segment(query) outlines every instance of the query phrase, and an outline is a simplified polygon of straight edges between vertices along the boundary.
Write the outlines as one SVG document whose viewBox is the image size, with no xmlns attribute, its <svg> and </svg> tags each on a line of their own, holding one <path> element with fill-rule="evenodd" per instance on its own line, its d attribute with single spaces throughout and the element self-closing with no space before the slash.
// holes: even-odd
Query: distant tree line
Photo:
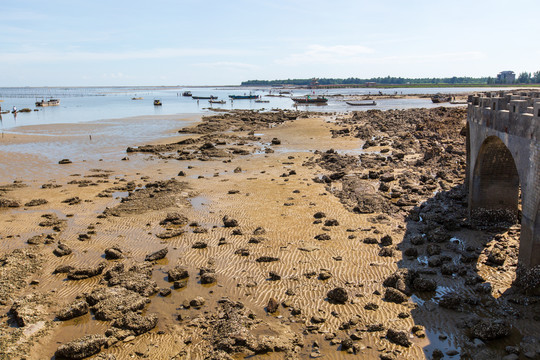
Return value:
<svg viewBox="0 0 540 360">
<path fill-rule="evenodd" d="M 537 72 L 531 73 L 533 74 L 525 72 L 520 73 L 516 80 L 517 83 L 524 84 L 529 84 L 531 83 L 536 84 L 540 83 L 540 71 L 535 71 Z"/>
<path fill-rule="evenodd" d="M 392 77 L 389 76 L 385 77 L 381 77 L 365 79 L 357 78 L 348 78 L 344 79 L 336 78 L 325 78 L 317 79 L 317 85 L 364 85 L 369 82 L 385 85 L 426 84 L 497 84 L 497 78 L 487 77 L 474 78 L 472 77 L 459 77 L 435 78 L 412 78 Z M 312 84 L 313 79 L 287 79 L 285 80 L 249 80 L 241 83 L 242 86 L 276 86 L 283 85 L 306 86 Z M 520 84 L 540 84 L 540 70 L 532 74 L 525 72 L 521 73 L 517 78 L 515 83 Z"/>
</svg>

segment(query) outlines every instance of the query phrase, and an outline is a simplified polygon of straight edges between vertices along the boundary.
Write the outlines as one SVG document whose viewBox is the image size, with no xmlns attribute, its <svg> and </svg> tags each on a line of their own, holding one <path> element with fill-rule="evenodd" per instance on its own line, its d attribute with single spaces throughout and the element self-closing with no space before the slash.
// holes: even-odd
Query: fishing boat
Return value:
<svg viewBox="0 0 540 360">
<path fill-rule="evenodd" d="M 347 104 L 353 106 L 375 106 L 376 104 L 377 103 L 373 100 L 374 101 L 346 101 Z"/>
<path fill-rule="evenodd" d="M 440 94 L 436 94 L 432 96 L 431 99 L 433 103 L 438 103 L 447 102 L 451 101 L 451 96 L 449 95 Z"/>
<path fill-rule="evenodd" d="M 212 99 L 210 100 L 218 99 L 218 97 L 216 96 L 211 95 L 209 96 L 193 96 L 192 94 L 192 99 L 199 100 L 205 100 Z"/>
<path fill-rule="evenodd" d="M 193 94 L 189 91 L 184 91 L 182 94 L 182 96 L 191 97 L 192 95 Z"/>
<path fill-rule="evenodd" d="M 250 94 L 251 95 L 229 95 L 229 98 L 233 99 L 231 100 L 249 99 L 258 99 L 259 97 L 258 95 L 254 95 Z"/>
<path fill-rule="evenodd" d="M 162 104 L 163 103 L 159 100 L 154 100 L 154 106 L 161 106 Z"/>
<path fill-rule="evenodd" d="M 292 100 L 296 103 L 307 103 L 322 104 L 326 104 L 329 100 L 323 96 L 319 95 L 318 96 L 304 95 L 306 96 L 292 97 Z"/>
<path fill-rule="evenodd" d="M 224 104 L 227 102 L 224 100 L 211 100 L 213 99 L 209 100 L 209 103 L 216 104 Z"/>
<path fill-rule="evenodd" d="M 59 106 L 60 104 L 60 100 L 56 99 L 51 99 L 47 101 L 46 101 L 42 99 L 42 100 L 35 103 L 35 106 L 39 107 L 54 106 Z"/>
</svg>

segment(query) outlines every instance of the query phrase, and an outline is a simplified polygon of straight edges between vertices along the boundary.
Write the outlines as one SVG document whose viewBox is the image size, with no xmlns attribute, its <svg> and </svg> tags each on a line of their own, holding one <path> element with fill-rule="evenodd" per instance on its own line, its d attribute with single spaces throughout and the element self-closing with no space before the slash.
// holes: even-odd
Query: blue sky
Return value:
<svg viewBox="0 0 540 360">
<path fill-rule="evenodd" d="M 540 0 L 490 1 L 436 1 L 410 0 L 404 1 L 280 0 L 266 1 L 112 0 L 81 1 L 77 0 L 0 0 L 0 86 L 88 86 L 111 85 L 237 85 L 243 80 L 324 77 L 356 77 L 365 78 L 381 76 L 424 77 L 466 76 L 495 76 L 499 71 L 506 70 L 534 72 L 540 70 L 540 22 L 537 18 L 540 13 Z"/>
</svg>

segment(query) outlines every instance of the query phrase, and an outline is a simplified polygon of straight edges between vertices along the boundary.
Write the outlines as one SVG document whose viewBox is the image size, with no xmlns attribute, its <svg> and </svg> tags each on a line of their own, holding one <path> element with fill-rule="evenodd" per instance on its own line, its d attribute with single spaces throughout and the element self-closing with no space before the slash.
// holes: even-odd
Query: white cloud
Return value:
<svg viewBox="0 0 540 360">
<path fill-rule="evenodd" d="M 300 65 L 308 63 L 311 64 L 343 64 L 355 62 L 367 54 L 373 53 L 374 49 L 359 45 L 338 45 L 332 46 L 314 45 L 310 45 L 304 52 L 290 55 L 282 59 L 275 60 L 277 64 L 284 65 Z"/>
<path fill-rule="evenodd" d="M 439 53 L 425 54 L 403 55 L 381 56 L 374 56 L 375 51 L 368 47 L 353 45 L 347 46 L 343 45 L 335 46 L 330 46 L 310 45 L 305 52 L 290 55 L 284 58 L 275 60 L 276 64 L 291 66 L 320 64 L 327 65 L 352 64 L 393 64 L 397 63 L 416 64 L 429 63 L 443 61 L 446 63 L 456 61 L 467 61 L 480 59 L 484 57 L 484 53 L 477 51 Z"/>
<path fill-rule="evenodd" d="M 35 51 L 12 53 L 4 53 L 0 58 L 0 62 L 38 62 L 87 61 L 110 61 L 125 60 L 148 59 L 153 59 L 176 58 L 198 56 L 225 55 L 239 55 L 242 53 L 234 50 L 211 48 L 204 49 L 190 48 L 181 49 L 179 48 L 163 48 L 159 49 L 151 49 L 139 51 L 115 52 L 70 52 L 48 51 Z"/>
</svg>

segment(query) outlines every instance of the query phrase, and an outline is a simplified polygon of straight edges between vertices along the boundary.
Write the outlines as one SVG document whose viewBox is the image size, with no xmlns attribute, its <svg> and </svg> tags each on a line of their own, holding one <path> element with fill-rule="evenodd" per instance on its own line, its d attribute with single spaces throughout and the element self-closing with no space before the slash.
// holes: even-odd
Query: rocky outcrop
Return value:
<svg viewBox="0 0 540 360">
<path fill-rule="evenodd" d="M 493 320 L 483 319 L 479 321 L 470 329 L 472 337 L 480 339 L 486 341 L 504 337 L 509 336 L 511 331 L 511 327 L 506 321 L 500 320 Z"/>
<path fill-rule="evenodd" d="M 111 269 L 105 273 L 104 278 L 109 286 L 120 286 L 124 288 L 135 292 L 143 296 L 148 297 L 158 292 L 158 287 L 156 282 L 151 278 L 153 269 L 151 263 L 147 262 L 137 263 L 126 270 L 124 264 L 121 263 L 116 265 Z"/>
<path fill-rule="evenodd" d="M 105 288 L 97 288 L 85 297 L 90 306 L 97 320 L 114 320 L 126 316 L 128 313 L 142 309 L 150 300 L 133 291 L 117 286 L 113 287 Z"/>
<path fill-rule="evenodd" d="M 165 258 L 168 252 L 168 248 L 163 248 L 153 253 L 149 254 L 145 257 L 145 261 L 156 261 Z"/>
<path fill-rule="evenodd" d="M 16 249 L 0 257 L 0 305 L 6 305 L 16 293 L 16 291 L 21 289 L 27 286 L 27 278 L 41 269 L 43 261 L 43 256 L 31 249 Z"/>
<path fill-rule="evenodd" d="M 386 337 L 388 340 L 396 344 L 406 347 L 410 347 L 413 343 L 408 339 L 408 335 L 406 332 L 402 331 L 398 331 L 391 328 L 387 330 Z"/>
<path fill-rule="evenodd" d="M 116 328 L 129 331 L 130 335 L 137 336 L 147 332 L 154 328 L 157 324 L 158 318 L 156 314 L 151 314 L 144 316 L 140 315 L 136 313 L 128 313 L 127 315 L 116 319 L 112 324 L 113 328 Z"/>
<path fill-rule="evenodd" d="M 59 347 L 55 353 L 55 358 L 60 360 L 61 359 L 83 359 L 90 356 L 94 355 L 100 352 L 102 347 L 107 343 L 107 338 L 102 335 L 87 335 L 83 337 L 62 345 Z"/>
<path fill-rule="evenodd" d="M 100 275 L 107 266 L 106 262 L 102 262 L 97 265 L 98 266 L 92 267 L 87 267 L 75 268 L 68 272 L 68 276 L 67 274 L 68 279 L 75 280 L 79 280 L 88 278 Z"/>
<path fill-rule="evenodd" d="M 118 246 L 113 246 L 113 247 L 105 249 L 105 257 L 107 260 L 111 260 L 122 259 L 124 256 L 122 249 Z"/>
<path fill-rule="evenodd" d="M 72 303 L 58 312 L 57 311 L 56 317 L 60 320 L 65 321 L 88 313 L 89 309 L 88 303 L 84 300 L 77 300 Z"/>
<path fill-rule="evenodd" d="M 43 321 L 49 316 L 48 309 L 50 302 L 50 295 L 41 293 L 35 292 L 16 300 L 11 307 L 10 313 L 14 318 L 18 326 L 23 327 Z"/>
<path fill-rule="evenodd" d="M 65 244 L 61 243 L 60 242 L 54 250 L 53 249 L 53 254 L 59 257 L 65 256 L 70 254 L 72 253 L 72 249 Z"/>
<path fill-rule="evenodd" d="M 177 281 L 183 279 L 189 278 L 189 274 L 187 270 L 183 267 L 179 266 L 175 266 L 174 268 L 168 270 L 168 281 L 171 282 Z"/>
</svg>

